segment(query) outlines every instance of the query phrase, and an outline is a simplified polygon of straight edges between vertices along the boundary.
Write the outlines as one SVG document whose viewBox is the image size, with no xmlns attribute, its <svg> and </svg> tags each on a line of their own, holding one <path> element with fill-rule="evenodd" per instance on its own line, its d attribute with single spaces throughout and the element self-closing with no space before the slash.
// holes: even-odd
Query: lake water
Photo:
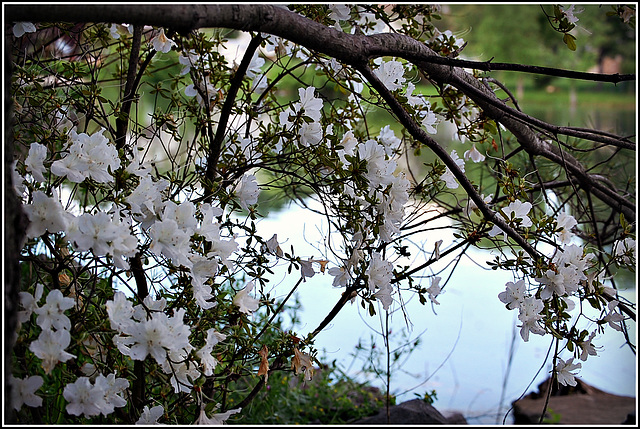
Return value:
<svg viewBox="0 0 640 429">
<path fill-rule="evenodd" d="M 550 361 L 544 362 L 552 340 L 550 336 L 531 335 L 529 342 L 524 343 L 517 332 L 513 343 L 514 327 L 517 321 L 517 311 L 507 311 L 497 296 L 513 278 L 508 272 L 487 270 L 484 261 L 494 259 L 487 252 L 471 251 L 468 258 L 463 258 L 438 300 L 439 306 L 421 305 L 415 296 L 405 293 L 407 322 L 401 310 L 391 314 L 391 348 L 399 347 L 403 337 L 397 334 L 403 329 L 410 331 L 412 340 L 420 336 L 421 344 L 410 354 L 398 372 L 393 370 L 390 390 L 400 403 L 435 389 L 437 396 L 434 406 L 440 410 L 456 410 L 464 414 L 470 424 L 496 424 L 496 417 L 501 422 L 505 412 L 513 401 L 522 395 L 537 390 L 537 385 L 549 377 Z M 357 302 L 352 305 L 348 304 L 326 329 L 316 337 L 315 348 L 324 351 L 324 362 L 336 360 L 354 376 L 359 377 L 362 361 L 353 362 L 351 355 L 361 338 L 368 345 L 373 334 L 376 349 L 384 350 L 383 338 L 376 332 L 382 332 L 381 311 L 372 318 Z M 636 358 L 617 331 L 610 329 L 603 335 L 597 335 L 594 344 L 600 345 L 599 356 L 589 358 L 578 373 L 585 382 L 609 393 L 627 396 L 636 396 Z M 319 249 L 323 248 L 322 232 L 327 230 L 327 220 L 308 211 L 293 206 L 288 210 L 258 222 L 258 230 L 266 239 L 276 232 L 283 249 L 293 245 L 296 256 L 321 258 Z M 331 286 L 333 276 L 319 273 L 298 287 L 298 297 L 302 306 L 299 316 L 302 325 L 296 331 L 303 336 L 314 330 L 340 297 L 342 290 Z M 296 271 L 287 279 L 286 270 L 277 271 L 272 284 L 279 284 L 271 293 L 283 299 L 297 279 Z M 426 238 L 432 243 L 439 239 L 449 243 L 452 237 L 440 232 L 435 236 Z M 632 288 L 621 293 L 635 301 L 636 291 Z M 502 388 L 509 365 L 509 350 L 514 346 L 504 393 Z M 372 379 L 372 384 L 384 390 L 384 383 Z M 630 323 L 632 339 L 636 337 L 635 324 Z"/>
</svg>

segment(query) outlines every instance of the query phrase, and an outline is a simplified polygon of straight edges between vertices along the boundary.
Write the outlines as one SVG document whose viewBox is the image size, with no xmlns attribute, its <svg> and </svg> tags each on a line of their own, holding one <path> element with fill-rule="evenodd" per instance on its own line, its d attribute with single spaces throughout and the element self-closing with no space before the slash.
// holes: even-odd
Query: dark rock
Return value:
<svg viewBox="0 0 640 429">
<path fill-rule="evenodd" d="M 570 425 L 603 425 L 637 424 L 635 417 L 636 403 L 636 398 L 614 395 L 603 391 L 589 385 L 580 379 L 576 379 L 577 385 L 573 387 L 569 386 L 563 386 L 557 387 L 555 383 L 552 389 L 544 419 L 551 423 Z M 521 399 L 513 403 L 514 424 L 538 424 L 543 410 L 551 379 L 547 379 L 538 386 L 538 392 L 533 392 Z M 631 417 L 633 423 L 627 423 Z"/>
<path fill-rule="evenodd" d="M 398 405 L 391 406 L 389 409 L 389 419 L 387 422 L 387 411 L 385 407 L 376 415 L 372 416 L 353 422 L 356 425 L 377 425 L 381 424 L 408 425 L 414 424 L 419 425 L 435 425 L 440 424 L 444 425 L 451 424 L 466 424 L 466 421 L 462 415 L 456 414 L 453 416 L 453 421 L 451 421 L 444 416 L 435 408 L 431 405 L 420 399 L 414 399 Z"/>
<path fill-rule="evenodd" d="M 467 425 L 468 423 L 466 419 L 461 413 L 453 411 L 449 412 L 444 412 L 442 413 L 445 417 L 447 420 L 447 424 L 452 425 Z"/>
</svg>

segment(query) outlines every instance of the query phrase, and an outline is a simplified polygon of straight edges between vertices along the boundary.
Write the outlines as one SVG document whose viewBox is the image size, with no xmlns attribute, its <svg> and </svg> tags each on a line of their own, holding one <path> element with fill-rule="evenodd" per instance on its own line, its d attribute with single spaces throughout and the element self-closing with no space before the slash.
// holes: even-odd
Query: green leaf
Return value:
<svg viewBox="0 0 640 429">
<path fill-rule="evenodd" d="M 577 46 L 575 42 L 576 38 L 570 34 L 569 33 L 565 33 L 563 39 L 563 41 L 567 46 L 570 50 L 575 51 L 577 47 Z"/>
</svg>

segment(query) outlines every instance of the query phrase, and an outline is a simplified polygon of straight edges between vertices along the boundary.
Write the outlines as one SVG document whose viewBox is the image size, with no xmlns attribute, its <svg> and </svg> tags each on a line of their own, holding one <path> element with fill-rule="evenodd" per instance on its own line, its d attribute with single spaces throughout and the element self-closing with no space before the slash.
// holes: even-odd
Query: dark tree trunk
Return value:
<svg viewBox="0 0 640 429">
<path fill-rule="evenodd" d="M 9 41 L 11 36 L 7 34 L 5 38 L 4 76 L 5 97 L 4 101 L 5 109 L 4 118 L 5 135 L 4 148 L 5 152 L 4 163 L 4 264 L 3 272 L 4 276 L 4 330 L 3 334 L 4 342 L 4 414 L 7 422 L 12 422 L 15 418 L 11 405 L 11 387 L 8 382 L 11 371 L 11 366 L 14 335 L 17 324 L 17 311 L 19 302 L 20 278 L 19 254 L 25 237 L 28 220 L 13 186 L 11 165 L 14 158 L 14 149 L 11 123 L 12 115 L 12 100 L 10 96 L 10 89 L 12 68 Z"/>
</svg>

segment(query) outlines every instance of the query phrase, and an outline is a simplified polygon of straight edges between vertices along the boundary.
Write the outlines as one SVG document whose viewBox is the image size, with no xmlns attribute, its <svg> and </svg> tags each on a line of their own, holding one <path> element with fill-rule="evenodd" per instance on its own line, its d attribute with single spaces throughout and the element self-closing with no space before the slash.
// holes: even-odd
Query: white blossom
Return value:
<svg viewBox="0 0 640 429">
<path fill-rule="evenodd" d="M 42 404 L 42 398 L 35 393 L 42 386 L 44 379 L 38 375 L 33 376 L 28 376 L 23 379 L 16 378 L 12 376 L 9 377 L 9 382 L 11 386 L 11 406 L 16 410 L 20 410 L 24 404 L 31 407 L 40 407 Z"/>
<path fill-rule="evenodd" d="M 29 153 L 25 161 L 25 166 L 27 171 L 31 173 L 36 180 L 40 182 L 44 182 L 45 178 L 43 174 L 46 172 L 46 168 L 44 167 L 43 163 L 47 156 L 47 147 L 35 142 L 30 145 Z"/>
<path fill-rule="evenodd" d="M 580 360 L 585 361 L 587 360 L 588 356 L 596 356 L 597 352 L 594 345 L 593 346 L 592 341 L 596 334 L 596 332 L 592 332 L 588 339 L 578 343 L 578 345 L 582 350 L 582 351 L 579 357 Z"/>
<path fill-rule="evenodd" d="M 69 346 L 71 339 L 69 331 L 65 329 L 54 331 L 50 329 L 43 329 L 38 338 L 30 344 L 29 348 L 36 356 L 42 360 L 42 366 L 46 374 L 50 374 L 53 369 L 58 362 L 63 362 L 76 357 L 64 350 Z"/>
<path fill-rule="evenodd" d="M 542 335 L 546 332 L 538 325 L 538 321 L 544 317 L 540 312 L 543 310 L 544 306 L 543 302 L 534 296 L 524 298 L 519 308 L 520 312 L 518 317 L 521 322 L 523 322 L 521 326 L 520 334 L 523 340 L 527 342 L 529 338 L 529 332 L 536 334 Z"/>
<path fill-rule="evenodd" d="M 393 274 L 393 267 L 391 263 L 383 259 L 381 254 L 373 251 L 369 265 L 366 271 L 366 274 L 368 278 L 368 287 L 371 292 L 375 292 L 375 288 L 384 288 L 390 284 Z"/>
<path fill-rule="evenodd" d="M 436 300 L 437 296 L 441 294 L 441 288 L 439 284 L 441 277 L 437 276 L 433 277 L 432 278 L 430 287 L 425 290 L 428 292 L 428 296 L 432 303 L 439 305 L 440 303 Z"/>
<path fill-rule="evenodd" d="M 402 63 L 396 60 L 392 60 L 387 62 L 382 61 L 382 62 L 374 71 L 374 73 L 384 86 L 391 91 L 393 91 L 401 88 L 406 79 L 404 77 L 404 67 Z"/>
<path fill-rule="evenodd" d="M 253 205 L 257 203 L 260 190 L 255 175 L 251 174 L 244 174 L 234 191 L 235 194 L 239 201 L 240 206 L 244 209 L 247 210 L 249 206 Z"/>
<path fill-rule="evenodd" d="M 556 364 L 555 371 L 556 369 L 557 378 L 559 383 L 565 386 L 568 385 L 572 386 L 576 386 L 577 382 L 575 379 L 575 374 L 570 372 L 576 369 L 581 368 L 581 363 L 572 363 L 574 358 L 570 358 L 565 361 L 559 358 Z"/>
<path fill-rule="evenodd" d="M 71 144 L 68 148 L 68 152 L 59 160 L 53 162 L 51 166 L 51 172 L 59 177 L 66 176 L 68 180 L 75 183 L 79 183 L 90 177 L 97 182 L 102 183 L 107 183 L 113 181 L 113 176 L 109 173 L 109 169 L 113 172 L 118 169 L 121 165 L 117 150 L 102 133 L 106 130 L 104 128 L 90 136 L 85 133 L 78 134 L 73 130 L 70 131 Z"/>
<path fill-rule="evenodd" d="M 204 405 L 201 408 L 199 417 L 194 424 L 201 425 L 221 425 L 232 415 L 239 413 L 241 410 L 240 408 L 229 410 L 222 413 L 218 413 L 214 414 L 210 417 L 207 416 Z"/>
<path fill-rule="evenodd" d="M 613 255 L 618 258 L 625 264 L 631 265 L 635 264 L 636 258 L 636 240 L 630 237 L 629 237 L 616 241 L 613 246 Z"/>
<path fill-rule="evenodd" d="M 72 298 L 64 297 L 59 289 L 54 289 L 47 296 L 45 304 L 34 310 L 37 315 L 36 323 L 44 330 L 53 328 L 56 330 L 61 330 L 63 329 L 70 330 L 71 326 L 71 323 L 69 319 L 64 313 L 64 311 L 74 307 L 74 301 Z"/>
<path fill-rule="evenodd" d="M 523 227 L 528 227 L 532 226 L 532 220 L 527 216 L 532 207 L 532 204 L 528 202 L 523 202 L 516 200 L 511 202 L 507 207 L 503 209 L 507 221 L 514 219 L 520 219 L 522 220 L 520 224 Z"/>
<path fill-rule="evenodd" d="M 213 328 L 207 329 L 207 334 L 204 346 L 196 352 L 196 356 L 199 358 L 203 368 L 203 372 L 205 376 L 213 375 L 213 372 L 218 363 L 217 359 L 211 354 L 215 345 L 227 338 L 226 335 L 218 332 Z"/>
<path fill-rule="evenodd" d="M 299 101 L 292 106 L 298 114 L 302 114 L 310 118 L 315 122 L 320 121 L 323 104 L 322 99 L 315 97 L 316 88 L 310 86 L 310 87 L 298 89 L 299 97 Z"/>
<path fill-rule="evenodd" d="M 464 153 L 464 159 L 467 160 L 471 159 L 474 163 L 476 163 L 481 162 L 485 160 L 485 156 L 480 153 L 477 149 L 474 142 L 472 149 L 468 150 Z"/>
<path fill-rule="evenodd" d="M 556 218 L 557 228 L 560 229 L 556 233 L 562 244 L 569 244 L 573 235 L 571 231 L 572 228 L 578 224 L 575 218 L 565 212 L 560 212 Z"/>
<path fill-rule="evenodd" d="M 177 46 L 177 44 L 172 40 L 166 37 L 164 29 L 160 29 L 160 31 L 150 42 L 155 50 L 159 52 L 166 53 L 170 51 L 172 46 Z"/>
<path fill-rule="evenodd" d="M 182 265 L 189 268 L 193 265 L 188 256 L 190 249 L 190 235 L 182 230 L 178 225 L 176 221 L 172 219 L 168 219 L 155 222 L 149 229 L 149 234 L 152 240 L 149 250 L 157 255 L 161 254 L 170 259 L 177 266 Z"/>
<path fill-rule="evenodd" d="M 524 301 L 526 292 L 526 286 L 525 281 L 521 279 L 515 283 L 511 282 L 506 282 L 506 290 L 498 294 L 498 298 L 505 304 L 508 309 L 512 309 L 519 308 Z"/>
<path fill-rule="evenodd" d="M 458 189 L 459 185 L 452 171 L 447 167 L 446 168 L 445 173 L 440 176 L 440 179 L 444 181 L 448 189 Z M 456 151 L 454 149 L 451 153 L 451 158 L 456 164 L 462 172 L 465 172 L 464 160 L 459 158 Z"/>
<path fill-rule="evenodd" d="M 16 38 L 22 37 L 25 33 L 29 33 L 36 32 L 36 28 L 34 24 L 30 22 L 16 22 L 13 27 L 12 30 L 13 33 Z"/>
<path fill-rule="evenodd" d="M 233 304 L 238 307 L 240 312 L 244 313 L 249 315 L 258 309 L 259 305 L 259 300 L 250 296 L 249 293 L 253 290 L 254 286 L 254 281 L 250 281 L 244 288 L 237 293 L 233 299 Z"/>
<path fill-rule="evenodd" d="M 155 406 L 151 408 L 147 405 L 145 405 L 139 419 L 136 421 L 136 425 L 152 425 L 159 424 L 158 419 L 164 415 L 164 408 L 160 405 Z"/>
<path fill-rule="evenodd" d="M 29 238 L 40 236 L 46 232 L 53 233 L 61 232 L 66 230 L 70 216 L 63 208 L 56 191 L 54 189 L 52 197 L 49 197 L 41 191 L 34 191 L 32 203 L 24 206 L 24 209 L 28 217 L 30 222 L 25 235 Z"/>
</svg>

